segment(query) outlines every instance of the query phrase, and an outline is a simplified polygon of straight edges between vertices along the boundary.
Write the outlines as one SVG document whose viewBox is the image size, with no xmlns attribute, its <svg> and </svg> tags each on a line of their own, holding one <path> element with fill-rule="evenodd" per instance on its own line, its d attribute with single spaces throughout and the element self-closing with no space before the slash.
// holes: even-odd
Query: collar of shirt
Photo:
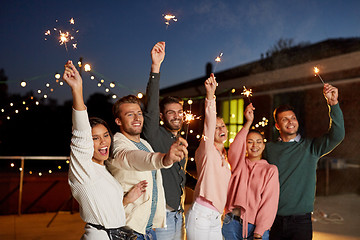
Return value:
<svg viewBox="0 0 360 240">
<path fill-rule="evenodd" d="M 299 134 L 297 134 L 297 136 L 289 141 L 290 142 L 299 142 L 301 138 L 301 135 Z M 282 138 L 280 137 L 279 136 L 278 141 L 283 142 Z"/>
</svg>

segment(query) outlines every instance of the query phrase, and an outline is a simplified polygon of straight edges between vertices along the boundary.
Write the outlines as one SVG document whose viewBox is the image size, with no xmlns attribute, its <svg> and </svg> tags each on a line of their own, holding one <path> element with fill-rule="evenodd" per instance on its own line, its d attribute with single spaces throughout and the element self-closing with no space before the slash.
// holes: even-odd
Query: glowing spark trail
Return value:
<svg viewBox="0 0 360 240">
<path fill-rule="evenodd" d="M 216 64 L 215 65 L 213 73 L 214 71 L 215 73 L 216 68 L 218 63 L 221 62 L 221 58 L 223 55 L 222 51 L 219 55 L 219 57 L 218 55 L 215 59 Z"/>
<path fill-rule="evenodd" d="M 314 66 L 314 70 L 315 76 L 318 76 L 320 80 L 321 80 L 324 85 L 325 83 L 319 73 L 320 72 L 319 68 L 315 67 Z"/>
</svg>

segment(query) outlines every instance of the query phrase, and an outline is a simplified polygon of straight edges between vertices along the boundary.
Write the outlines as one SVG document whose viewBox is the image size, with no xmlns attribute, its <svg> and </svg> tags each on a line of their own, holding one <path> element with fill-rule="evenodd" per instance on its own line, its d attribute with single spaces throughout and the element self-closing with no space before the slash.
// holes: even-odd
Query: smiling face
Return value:
<svg viewBox="0 0 360 240">
<path fill-rule="evenodd" d="M 256 132 L 249 132 L 247 136 L 246 148 L 247 152 L 247 157 L 252 161 L 260 160 L 265 147 L 264 140 L 261 134 Z"/>
<path fill-rule="evenodd" d="M 222 118 L 217 118 L 216 123 L 215 133 L 214 140 L 215 143 L 219 143 L 223 144 L 227 139 L 228 135 L 228 132 L 225 124 Z"/>
<path fill-rule="evenodd" d="M 182 128 L 183 120 L 183 107 L 181 104 L 177 103 L 169 103 L 164 106 L 164 108 L 163 113 L 160 113 L 160 117 L 163 122 L 164 122 L 166 128 L 170 131 L 175 135 Z"/>
<path fill-rule="evenodd" d="M 299 126 L 299 124 L 295 114 L 293 111 L 285 111 L 278 114 L 277 117 L 275 126 L 279 131 L 280 135 L 283 140 L 283 141 L 287 141 L 289 139 L 295 138 L 297 134 Z"/>
<path fill-rule="evenodd" d="M 92 159 L 95 162 L 99 164 L 104 165 L 104 161 L 108 159 L 109 157 L 109 152 L 111 144 L 111 136 L 108 130 L 105 126 L 101 124 L 96 124 L 92 129 L 92 135 L 94 146 L 94 151 Z"/>
<path fill-rule="evenodd" d="M 116 124 L 120 126 L 120 132 L 130 139 L 138 142 L 140 139 L 140 135 L 142 131 L 143 123 L 144 118 L 143 117 L 142 111 L 138 103 L 122 103 L 119 107 L 119 117 L 115 119 Z"/>
</svg>

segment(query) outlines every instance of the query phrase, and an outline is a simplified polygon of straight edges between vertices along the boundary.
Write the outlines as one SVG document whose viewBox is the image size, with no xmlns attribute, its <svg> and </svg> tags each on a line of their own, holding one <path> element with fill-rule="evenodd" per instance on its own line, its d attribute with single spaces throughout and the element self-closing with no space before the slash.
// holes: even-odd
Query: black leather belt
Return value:
<svg viewBox="0 0 360 240">
<path fill-rule="evenodd" d="M 243 224 L 243 221 L 240 216 L 234 215 L 234 214 L 230 212 L 230 213 L 227 214 L 228 216 L 237 221 L 241 224 Z"/>
</svg>

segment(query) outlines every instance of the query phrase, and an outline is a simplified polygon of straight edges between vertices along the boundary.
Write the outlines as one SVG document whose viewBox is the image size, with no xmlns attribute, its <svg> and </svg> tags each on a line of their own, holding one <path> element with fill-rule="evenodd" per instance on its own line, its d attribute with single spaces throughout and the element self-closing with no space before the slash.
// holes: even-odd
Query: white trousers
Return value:
<svg viewBox="0 0 360 240">
<path fill-rule="evenodd" d="M 186 216 L 186 226 L 187 240 L 222 240 L 221 225 L 221 214 L 218 212 L 213 210 L 194 202 L 192 206 L 189 210 Z"/>
</svg>

